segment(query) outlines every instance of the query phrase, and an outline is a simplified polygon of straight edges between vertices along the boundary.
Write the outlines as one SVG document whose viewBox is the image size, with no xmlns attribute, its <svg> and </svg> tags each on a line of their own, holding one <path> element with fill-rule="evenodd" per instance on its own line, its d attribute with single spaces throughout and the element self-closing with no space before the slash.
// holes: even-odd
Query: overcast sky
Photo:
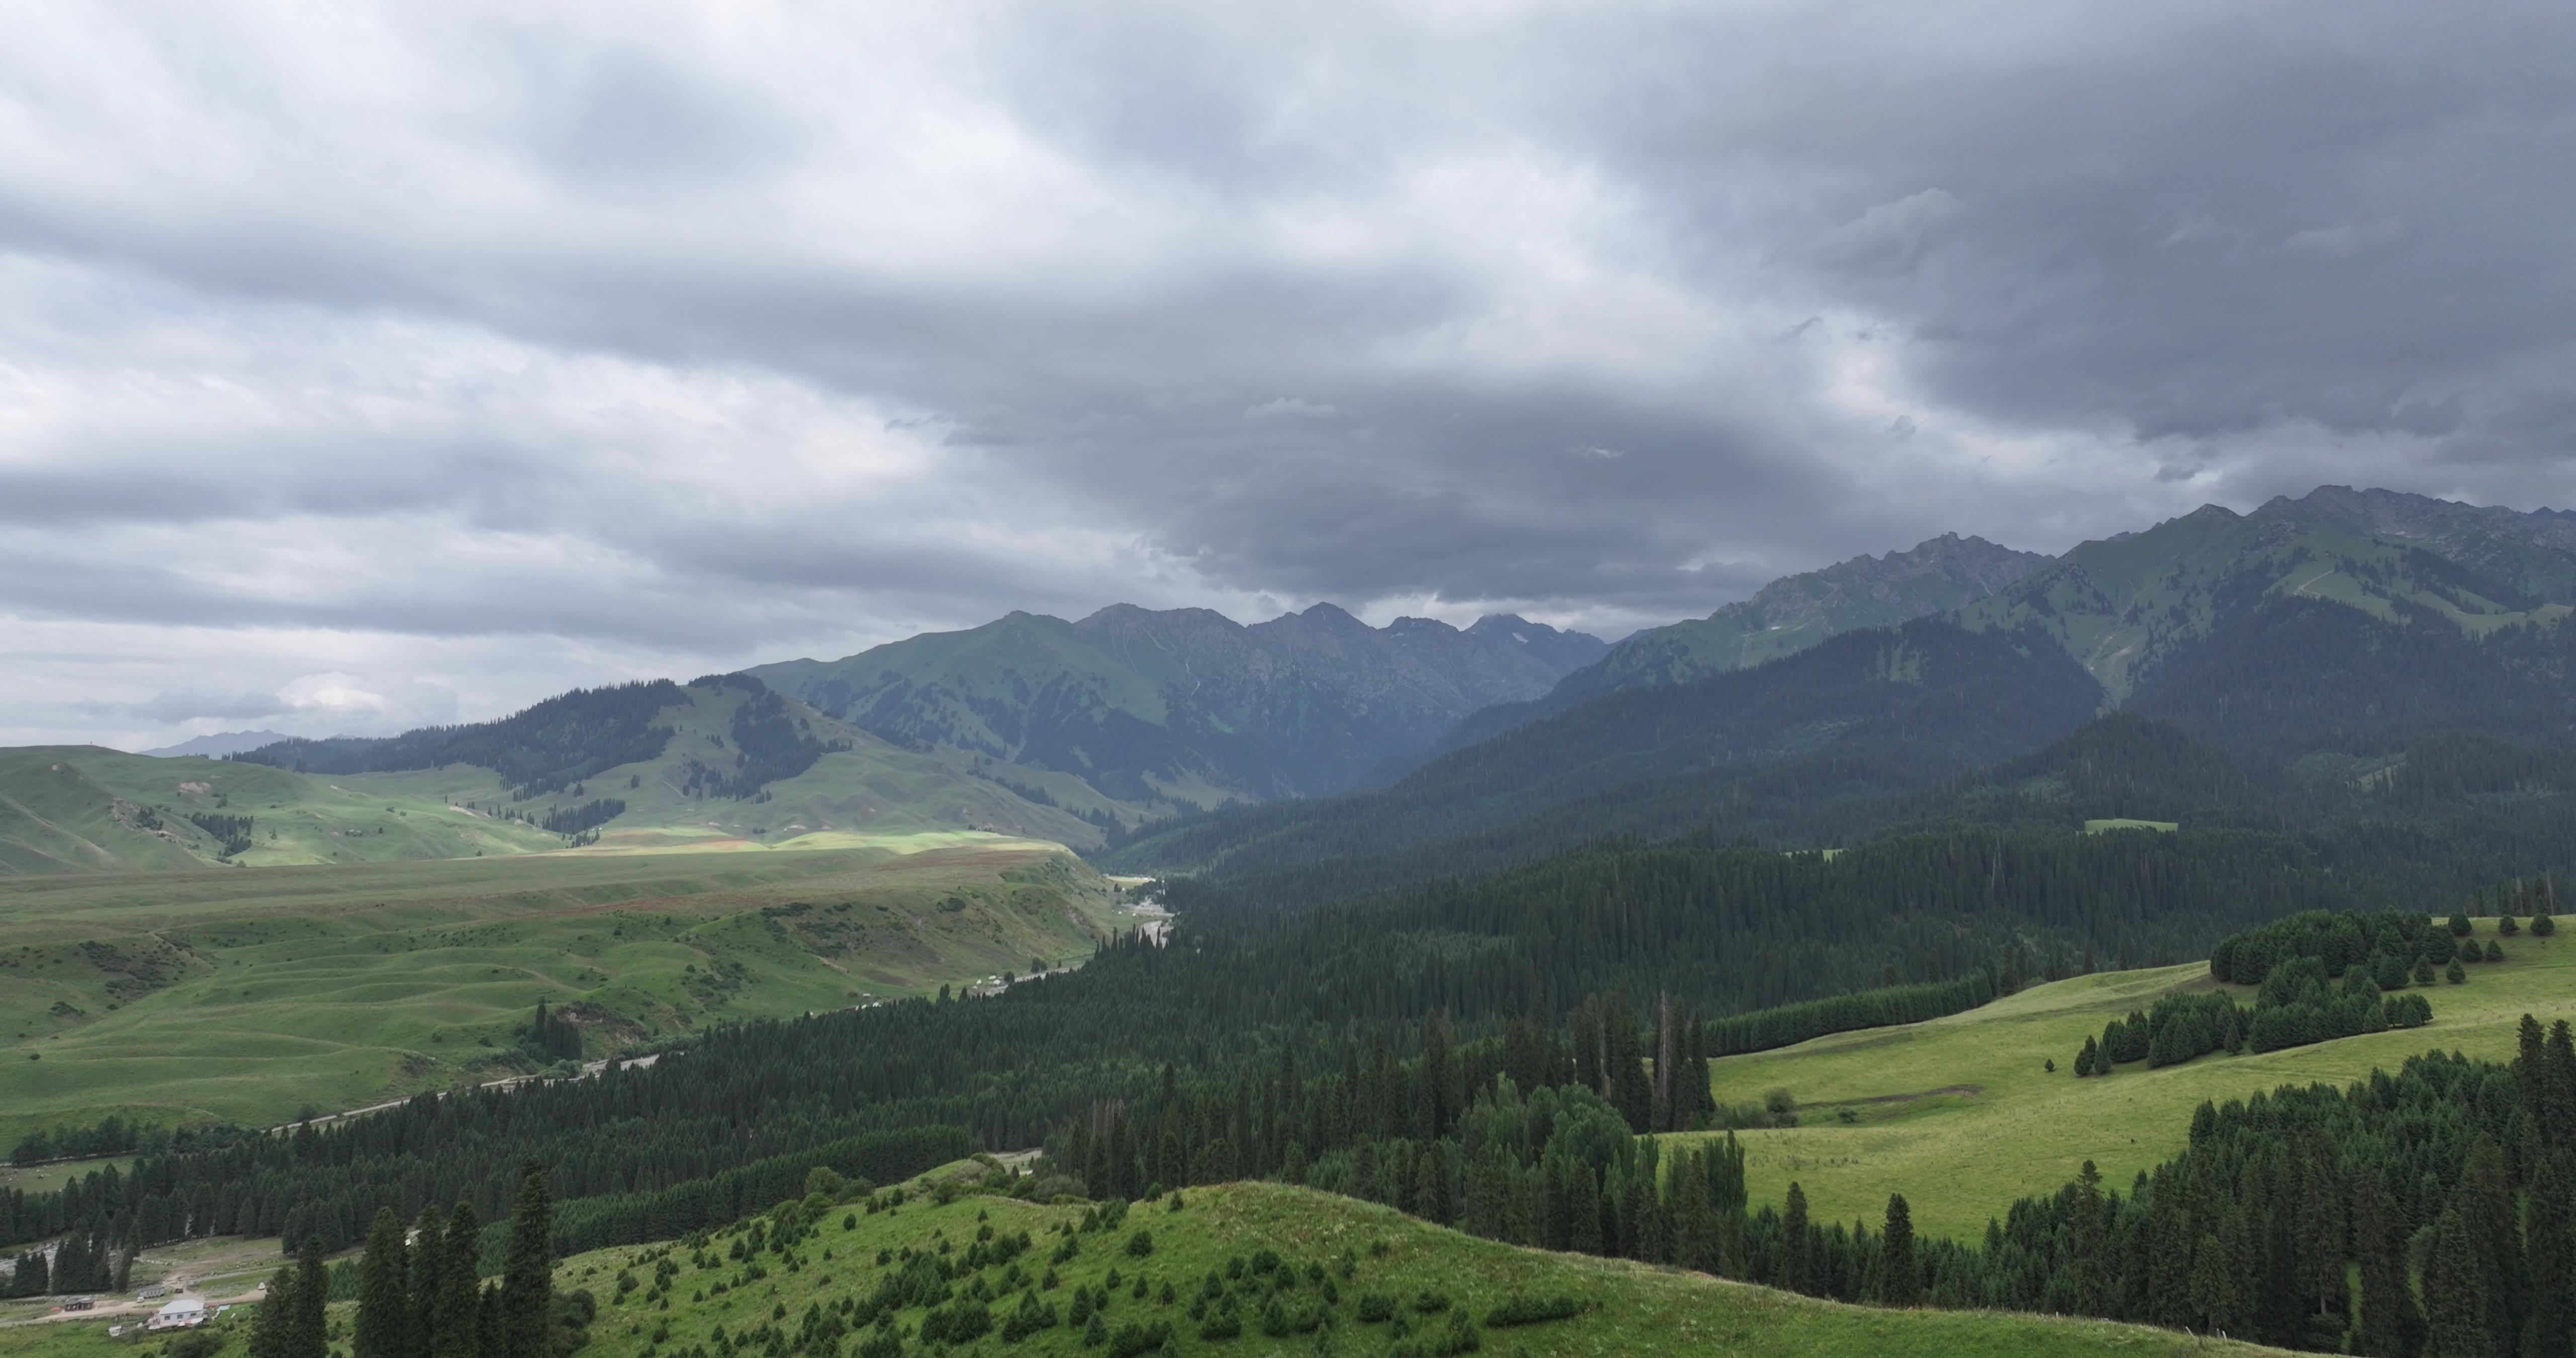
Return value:
<svg viewBox="0 0 2576 1358">
<path fill-rule="evenodd" d="M 571 685 L 828 654 L 1024 609 L 1077 616 L 1113 601 L 1214 606 L 1246 622 L 1328 598 L 1372 620 L 1510 611 L 1608 634 L 1708 611 L 1777 575 L 1955 530 L 2044 551 L 2184 512 L 2342 481 L 2522 507 L 2576 504 L 2575 5 L 2549 3 L 1946 3 L 1116 5 L 111 4 L 12 6 L 0 91 L 0 744 L 83 739 L 136 747 L 221 728 L 372 732 L 497 714 Z"/>
</svg>

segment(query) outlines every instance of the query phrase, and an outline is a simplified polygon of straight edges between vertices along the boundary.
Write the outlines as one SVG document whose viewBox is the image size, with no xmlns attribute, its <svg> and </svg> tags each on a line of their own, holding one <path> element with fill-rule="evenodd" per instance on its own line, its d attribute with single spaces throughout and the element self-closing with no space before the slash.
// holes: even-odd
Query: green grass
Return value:
<svg viewBox="0 0 2576 1358">
<path fill-rule="evenodd" d="M 2159 1070 L 2128 1064 L 2107 1078 L 2076 1079 L 2070 1068 L 2087 1035 L 2172 990 L 2215 986 L 2204 964 L 2092 975 L 2033 988 L 1980 1009 L 1920 1024 L 1834 1035 L 1776 1051 L 1713 1061 L 1713 1088 L 1721 1104 L 1757 1103 L 1772 1089 L 1786 1089 L 1797 1102 L 1800 1127 L 1744 1132 L 1753 1202 L 1778 1203 L 1792 1179 L 1800 1183 L 1817 1218 L 1878 1221 L 1891 1192 L 1906 1194 L 1917 1231 L 1969 1239 L 2020 1196 L 2054 1190 L 2091 1158 L 2109 1183 L 2125 1192 L 2133 1176 L 2176 1154 L 2186 1142 L 2191 1111 L 2204 1099 L 2223 1102 L 2289 1083 L 2346 1084 L 2432 1048 L 2497 1060 L 2512 1056 L 2519 1016 L 2576 1017 L 2576 941 L 2525 937 L 2503 941 L 2506 962 L 2469 967 L 2467 984 L 2431 986 L 2433 1024 L 2258 1055 L 2214 1055 Z M 2494 920 L 2480 920 L 2476 938 L 2494 938 Z"/>
<path fill-rule="evenodd" d="M 1839 1305 L 1667 1269 L 1498 1245 L 1406 1218 L 1387 1208 L 1280 1185 L 1244 1184 L 1187 1191 L 1180 1212 L 1140 1203 L 1117 1232 L 1079 1234 L 1080 1254 L 1057 1268 L 1060 1286 L 1037 1294 L 1063 1311 L 1075 1285 L 1099 1289 L 1114 1268 L 1122 1280 L 1104 1317 L 1109 1326 L 1169 1321 L 1179 1354 L 1379 1354 L 1391 1347 L 1390 1324 L 1357 1321 L 1357 1296 L 1378 1291 L 1400 1299 L 1414 1335 L 1438 1334 L 1448 1315 L 1413 1311 L 1411 1301 L 1433 1291 L 1477 1321 L 1509 1296 L 1570 1296 L 1590 1308 L 1576 1318 L 1505 1329 L 1478 1328 L 1488 1355 L 1573 1355 L 1699 1353 L 1762 1356 L 2010 1355 L 2032 1358 L 2101 1354 L 2253 1354 L 2265 1351 L 2133 1326 L 2013 1314 L 1883 1310 Z M 671 1254 L 681 1268 L 665 1310 L 646 1302 L 652 1266 L 634 1269 L 640 1287 L 618 1301 L 615 1278 L 643 1248 L 606 1249 L 566 1260 L 558 1268 L 558 1287 L 590 1290 L 602 1303 L 584 1358 L 633 1358 L 706 1344 L 719 1323 L 732 1335 L 773 1322 L 794 1335 L 808 1306 L 868 1295 L 883 1272 L 877 1252 L 964 1250 L 983 1228 L 1031 1234 L 1035 1246 L 1018 1261 L 1023 1275 L 1043 1276 L 1058 1225 L 1078 1222 L 1086 1208 L 968 1194 L 944 1206 L 918 1200 L 890 1213 L 860 1214 L 845 1232 L 839 1206 L 799 1249 L 804 1264 L 791 1273 L 777 1255 L 763 1255 L 769 1276 L 695 1303 L 698 1292 L 741 1275 L 741 1264 L 695 1269 L 685 1248 Z M 1303 1276 L 1307 1264 L 1323 1265 L 1338 1295 L 1328 1327 L 1314 1334 L 1276 1340 L 1260 1333 L 1256 1306 L 1245 1308 L 1245 1333 L 1229 1341 L 1204 1341 L 1185 1311 L 1207 1275 L 1265 1247 L 1299 1270 L 1291 1304 L 1315 1304 L 1322 1290 Z M 110 1348 L 103 1322 L 0 1328 L 0 1353 L 38 1358 L 92 1358 Z M 1077 1329 L 1062 1324 L 1006 1345 L 995 1332 L 953 1351 L 963 1354 L 1085 1355 Z M 1141 1260 L 1119 1248 L 1136 1229 L 1149 1230 L 1156 1248 Z M 1007 1265 L 977 1274 L 999 1291 Z M 917 1330 L 924 1311 L 901 1312 L 898 1323 Z M 1016 1295 L 993 1306 L 997 1320 L 1018 1306 Z M 1166 1282 L 1179 1294 L 1171 1306 L 1158 1301 Z M 1131 1295 L 1138 1275 L 1149 1282 L 1146 1299 Z M 1348 1256 L 1356 1276 L 1343 1280 L 1337 1266 Z"/>
<path fill-rule="evenodd" d="M 741 689 L 687 688 L 692 701 L 658 714 L 675 732 L 660 757 L 602 771 L 580 787 L 514 803 L 495 772 L 466 765 L 404 773 L 334 776 L 330 784 L 396 800 L 405 796 L 444 806 L 470 804 L 482 812 L 513 810 L 532 817 L 609 796 L 624 801 L 629 809 L 603 827 L 595 853 L 684 849 L 694 851 L 841 846 L 901 842 L 925 834 L 988 833 L 1087 847 L 1103 842 L 1101 832 L 1072 811 L 1135 811 L 1103 798 L 1075 776 L 992 761 L 951 749 L 909 750 L 790 699 L 789 708 L 818 740 L 848 742 L 850 750 L 826 754 L 803 774 L 768 785 L 766 802 L 708 799 L 684 794 L 693 762 L 728 770 L 735 755 L 727 743 L 734 713 L 748 696 Z M 1038 805 L 1019 796 L 1003 784 L 1045 789 L 1057 806 Z"/>
<path fill-rule="evenodd" d="M 2084 828 L 2087 833 L 2097 834 L 2108 831 L 2128 829 L 2145 829 L 2168 833 L 2178 830 L 2178 822 L 2155 821 L 2130 818 L 2096 818 L 2085 821 Z"/>
<path fill-rule="evenodd" d="M 1027 969 L 1033 956 L 1058 964 L 1083 960 L 1113 922 L 1113 888 L 1053 845 L 965 835 L 963 842 L 900 855 L 885 847 L 782 853 L 572 854 L 331 866 L 32 878 L 0 883 L 0 1138 L 114 1113 L 163 1125 L 213 1118 L 262 1125 L 524 1070 L 510 1036 L 540 998 L 574 1006 L 590 1056 L 713 1022 L 845 1007 Z"/>
</svg>

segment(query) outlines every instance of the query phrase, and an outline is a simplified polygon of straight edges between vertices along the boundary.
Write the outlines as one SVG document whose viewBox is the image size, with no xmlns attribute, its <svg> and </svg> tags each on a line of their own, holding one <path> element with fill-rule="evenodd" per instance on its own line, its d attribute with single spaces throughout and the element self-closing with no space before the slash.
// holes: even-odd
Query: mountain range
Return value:
<svg viewBox="0 0 2576 1358">
<path fill-rule="evenodd" d="M 1785 578 L 1707 617 L 1647 630 L 1614 644 L 1501 614 L 1462 629 L 1410 617 L 1376 629 L 1328 603 L 1247 627 L 1208 610 L 1114 606 L 1074 622 L 1020 612 L 968 631 L 920 635 L 837 660 L 779 661 L 735 675 L 565 694 L 507 719 L 381 739 L 278 740 L 227 757 L 326 784 L 262 802 L 311 807 L 328 824 L 334 797 L 416 796 L 494 810 L 509 834 L 282 838 L 253 844 L 245 861 L 317 861 L 357 852 L 523 851 L 594 833 L 631 847 L 709 839 L 777 845 L 833 836 L 981 830 L 1059 840 L 1133 871 L 1396 877 L 1500 863 L 1589 835 L 1712 827 L 1781 844 L 1828 844 L 1912 817 L 1964 814 L 2174 816 L 2210 810 L 2210 787 L 2267 816 L 2346 815 L 2351 786 L 2408 784 L 2413 767 L 2520 769 L 2521 786 L 2547 787 L 2571 738 L 2569 613 L 2576 610 L 2576 514 L 2469 506 L 2394 492 L 2329 486 L 2240 514 L 2216 506 L 2046 557 L 1955 534 Z M 161 811 L 212 813 L 161 784 L 218 787 L 222 760 L 151 771 L 61 749 L 10 765 L 54 781 L 0 792 L 20 871 L 208 860 L 226 837 L 170 827 L 129 855 L 110 842 Z M 2132 757 L 2227 768 L 2178 807 L 2175 784 L 2043 769 L 1995 781 L 2110 715 L 2150 721 L 2161 736 L 2108 744 Z M 97 785 L 99 806 L 75 814 L 60 783 L 67 769 Z"/>
</svg>

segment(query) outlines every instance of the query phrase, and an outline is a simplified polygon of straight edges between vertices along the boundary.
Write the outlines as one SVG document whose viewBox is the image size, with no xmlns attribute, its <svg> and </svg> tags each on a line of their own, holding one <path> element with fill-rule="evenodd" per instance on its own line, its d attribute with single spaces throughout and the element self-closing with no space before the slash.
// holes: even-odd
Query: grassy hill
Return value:
<svg viewBox="0 0 2576 1358">
<path fill-rule="evenodd" d="M 703 775 L 734 771 L 742 757 L 735 731 L 737 713 L 758 691 L 730 685 L 696 683 L 677 690 L 688 700 L 654 714 L 673 734 L 654 757 L 611 766 L 573 786 L 515 801 L 501 772 L 463 762 L 419 771 L 334 775 L 333 786 L 535 819 L 613 797 L 627 809 L 601 826 L 597 851 L 847 847 L 888 842 L 925 833 L 973 831 L 1047 840 L 1080 848 L 1100 844 L 1103 831 L 1082 815 L 1139 815 L 1135 809 L 1101 796 L 1077 777 L 957 751 L 906 748 L 788 698 L 785 711 L 800 732 L 830 747 L 802 771 L 764 784 L 755 798 L 704 795 Z"/>
<path fill-rule="evenodd" d="M 962 1353 L 1112 1354 L 1121 1330 L 1169 1325 L 1171 1354 L 1374 1353 L 1441 1340 L 1462 1323 L 1489 1353 L 1538 1356 L 1705 1352 L 1750 1355 L 2009 1355 L 2026 1358 L 2104 1354 L 2254 1354 L 2272 1351 L 2128 1325 L 2015 1314 L 1881 1310 L 1830 1303 L 1673 1270 L 1499 1245 L 1406 1218 L 1385 1207 L 1273 1184 L 1239 1184 L 1188 1191 L 1179 1202 L 1139 1203 L 1115 1230 L 1076 1232 L 1077 1256 L 1057 1265 L 1048 1261 L 1089 1208 L 967 1193 L 943 1204 L 923 1196 L 882 1214 L 836 1204 L 797 1250 L 798 1266 L 766 1253 L 762 1278 L 726 1257 L 742 1234 L 726 1231 L 700 1256 L 685 1246 L 624 1247 L 574 1256 L 557 1266 L 558 1288 L 588 1290 L 601 1302 L 584 1355 L 599 1358 L 714 1351 L 718 1325 L 732 1338 L 775 1325 L 794 1340 L 810 1310 L 827 1315 L 868 1297 L 913 1254 L 955 1260 L 984 1234 L 1031 1237 L 1027 1254 L 965 1273 L 951 1287 L 985 1287 L 997 1326 L 1032 1292 L 1063 1315 L 1076 1287 L 1111 1294 L 1103 1319 L 1112 1341 L 1086 1348 L 1079 1327 L 1059 1324 L 1008 1343 L 992 1332 L 955 1350 Z M 108 1351 L 104 1322 L 86 1321 L 0 1330 L 0 1351 L 29 1358 L 85 1358 Z M 1311 1333 L 1269 1337 L 1259 1318 L 1279 1271 L 1252 1267 L 1265 1250 L 1295 1277 L 1279 1294 L 1284 1314 L 1319 1313 L 1330 1321 Z M 1213 1276 L 1239 1305 L 1241 1336 L 1206 1340 L 1188 1313 Z M 1572 1299 L 1585 1309 L 1572 1318 L 1500 1328 L 1482 1322 L 1512 1297 Z M 1374 1293 L 1393 1301 L 1400 1320 L 1362 1321 L 1361 1297 Z M 1153 1250 L 1140 1258 L 1122 1248 L 1138 1230 L 1150 1233 Z M 675 1267 L 665 1301 L 651 1283 L 665 1260 Z M 927 1308 L 898 1311 L 898 1324 L 917 1331 Z M 247 1313 L 222 1322 L 231 1334 L 247 1333 Z M 242 1281 L 238 1276 L 212 1283 L 215 1295 Z M 638 1285 L 620 1295 L 621 1273 Z"/>
<path fill-rule="evenodd" d="M 1874 1218 L 1894 1191 L 1906 1194 L 1919 1232 L 1974 1238 L 2018 1196 L 2053 1190 L 2093 1159 L 2108 1185 L 2125 1191 L 2131 1179 L 2183 1148 L 2194 1108 L 2290 1084 L 2347 1084 L 2433 1048 L 2499 1061 L 2513 1056 L 2519 1016 L 2576 1017 L 2576 940 L 2523 937 L 2502 941 L 2507 961 L 2470 967 L 2466 984 L 2430 987 L 2433 1024 L 2254 1055 L 2215 1054 L 2159 1069 L 2123 1065 L 2110 1077 L 2078 1079 L 2071 1074 L 2074 1054 L 2108 1022 L 2175 990 L 2216 988 L 2205 964 L 2097 974 L 2035 987 L 1980 1009 L 1925 1023 L 1834 1035 L 1788 1048 L 1712 1061 L 1714 1091 L 1722 1104 L 1760 1103 L 1772 1090 L 1787 1090 L 1802 1125 L 1743 1133 L 1752 1201 L 1778 1203 L 1792 1179 L 1801 1184 L 1818 1219 Z M 2477 938 L 2494 939 L 2495 920 L 2476 920 Z"/>
<path fill-rule="evenodd" d="M 884 847 L 800 853 L 599 854 L 32 878 L 0 884 L 0 1138 L 114 1113 L 167 1126 L 210 1117 L 259 1125 L 533 1068 L 513 1040 L 540 997 L 570 1011 L 590 1056 L 717 1021 L 839 1008 L 1084 958 L 1112 923 L 1114 887 L 1053 845 L 960 834 L 955 844 L 907 853 Z"/>
<path fill-rule="evenodd" d="M 0 749 L 0 876 L 491 857 L 565 851 L 568 838 L 540 828 L 546 818 L 612 799 L 625 803 L 585 853 L 916 846 L 925 835 L 1000 835 L 1088 847 L 1102 842 L 1101 820 L 1141 813 L 1095 794 L 1080 778 L 961 752 L 907 749 L 788 700 L 785 717 L 826 750 L 799 771 L 740 796 L 708 795 L 707 780 L 741 768 L 735 717 L 758 690 L 718 683 L 671 688 L 681 700 L 653 715 L 671 734 L 657 754 L 600 769 L 580 782 L 530 795 L 497 770 L 465 762 L 402 772 L 311 773 L 249 761 L 131 755 L 94 746 Z M 250 821 L 241 841 L 225 842 L 226 817 Z"/>
</svg>

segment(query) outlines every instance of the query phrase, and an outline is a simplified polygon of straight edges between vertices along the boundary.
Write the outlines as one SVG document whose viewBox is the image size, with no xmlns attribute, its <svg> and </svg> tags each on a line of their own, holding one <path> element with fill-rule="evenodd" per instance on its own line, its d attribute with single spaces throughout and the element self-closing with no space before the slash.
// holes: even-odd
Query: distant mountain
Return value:
<svg viewBox="0 0 2576 1358">
<path fill-rule="evenodd" d="M 1464 631 L 1434 620 L 1406 617 L 1373 629 L 1336 606 L 1322 604 L 1248 627 L 1205 609 L 1158 611 L 1118 604 L 1076 622 L 1020 612 L 968 631 L 918 636 L 835 661 L 800 660 L 756 667 L 747 673 L 854 726 L 917 748 L 947 748 L 1075 775 L 1105 796 L 1127 803 L 1188 807 L 1327 794 L 1348 788 L 1381 759 L 1421 749 L 1471 711 L 1543 695 L 1565 675 L 1607 652 L 1602 641 L 1506 615 L 1486 617 Z"/>
<path fill-rule="evenodd" d="M 1774 581 L 1746 600 L 1722 606 L 1708 617 L 1640 631 L 1608 648 L 1595 662 L 1569 672 L 1549 693 L 1528 702 L 1502 704 L 1476 711 L 1416 753 L 1392 755 L 1373 770 L 1365 783 L 1385 787 L 1432 758 L 1613 692 L 1693 682 L 1802 651 L 1843 633 L 1943 614 L 1990 595 L 2051 561 L 2048 556 L 1998 546 L 1981 538 L 1944 534 L 1907 551 L 1860 557 Z"/>
<path fill-rule="evenodd" d="M 2298 828 L 2412 862 L 2428 883 L 2473 862 L 2547 868 L 2555 847 L 2576 841 L 2576 627 L 2576 515 L 2480 508 L 2390 492 L 2326 487 L 2240 515 L 2215 505 L 2141 531 L 2083 544 L 1934 621 L 1856 631 L 1777 660 L 1694 680 L 1689 647 L 1649 632 L 1540 701 L 1478 712 L 1377 792 L 1309 806 L 1246 809 L 1152 827 L 1108 860 L 1130 871 L 1206 871 L 1277 899 L 1483 866 L 1579 832 L 1665 833 L 1695 824 L 1785 847 L 1843 839 L 1913 820 L 2139 819 Z M 1898 721 L 1893 687 L 1854 685 L 1863 659 L 1902 676 L 1920 655 L 1941 657 Z M 2042 659 L 2085 676 L 2092 710 L 2075 713 Z M 1806 690 L 1862 696 L 1851 714 L 1798 705 Z M 1832 592 L 1784 581 L 1765 596 L 1811 602 Z M 1967 544 L 1952 538 L 1900 556 L 1960 559 Z M 2006 644 L 1986 650 L 1932 639 L 1962 629 Z M 1745 637 L 1695 627 L 1700 638 L 1740 648 Z M 2002 572 L 2027 563 L 1988 555 Z"/>
<path fill-rule="evenodd" d="M 1433 760 L 1389 788 L 1314 801 L 1230 809 L 1153 825 L 1101 860 L 1114 870 L 1205 873 L 1229 879 L 1274 903 L 1320 900 L 1433 876 L 1484 870 L 1606 833 L 1663 836 L 1707 827 L 1787 846 L 1832 845 L 1902 814 L 1924 790 L 2053 742 L 2090 720 L 2102 700 L 2099 686 L 2040 633 L 1975 632 L 1938 619 L 1848 633 L 1770 663 L 1694 682 L 1618 691 Z"/>
<path fill-rule="evenodd" d="M 2309 600 L 2341 606 L 2385 623 L 2440 619 L 2458 636 L 2476 637 L 2519 623 L 2555 624 L 2576 604 L 2576 515 L 2484 509 L 2391 492 L 2326 487 L 2298 500 L 2277 497 L 2246 516 L 2212 505 L 2144 531 L 2081 544 L 2045 567 L 1958 612 L 1965 625 L 2011 629 L 2037 625 L 2096 676 L 2115 703 L 2125 702 L 2160 664 L 2213 637 L 2222 624 L 2267 601 Z"/>
<path fill-rule="evenodd" d="M 2051 561 L 2046 555 L 2005 548 L 1978 537 L 1946 534 L 1902 552 L 1860 556 L 1821 569 L 1777 579 L 1746 600 L 1721 607 L 1708 617 L 1641 631 L 1612 647 L 1598 662 L 1568 675 L 1548 702 L 1552 711 L 1620 689 L 1693 681 L 1802 651 L 1843 632 L 1888 626 L 1945 613 L 1993 594 Z"/>
<path fill-rule="evenodd" d="M 139 752 L 145 756 L 162 758 L 196 756 L 217 758 L 258 748 L 290 739 L 285 734 L 262 730 L 258 731 L 223 732 L 195 737 L 177 744 Z"/>
</svg>

